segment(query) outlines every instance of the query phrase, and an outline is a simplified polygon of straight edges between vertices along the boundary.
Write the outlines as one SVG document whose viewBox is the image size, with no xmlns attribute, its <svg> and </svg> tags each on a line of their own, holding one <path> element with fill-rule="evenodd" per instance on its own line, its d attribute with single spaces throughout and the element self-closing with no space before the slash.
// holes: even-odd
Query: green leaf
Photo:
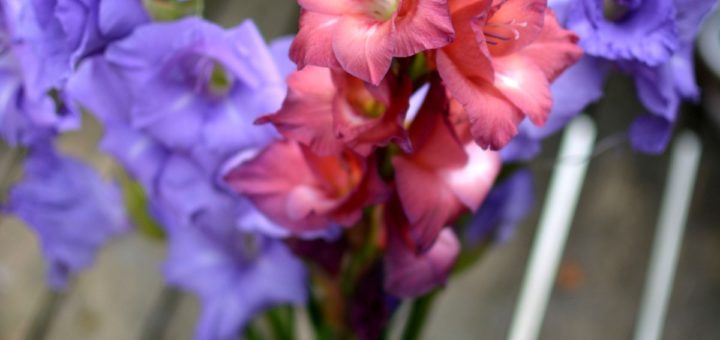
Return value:
<svg viewBox="0 0 720 340">
<path fill-rule="evenodd" d="M 184 17 L 193 16 L 202 16 L 204 5 L 204 0 L 142 0 L 145 7 L 155 21 L 171 21 L 180 19 Z"/>
</svg>

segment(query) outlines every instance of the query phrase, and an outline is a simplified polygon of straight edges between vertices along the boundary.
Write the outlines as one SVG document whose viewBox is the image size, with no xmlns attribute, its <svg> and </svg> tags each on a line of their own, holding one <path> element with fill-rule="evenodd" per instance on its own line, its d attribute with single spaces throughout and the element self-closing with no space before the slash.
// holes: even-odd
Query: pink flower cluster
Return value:
<svg viewBox="0 0 720 340">
<path fill-rule="evenodd" d="M 495 181 L 502 163 L 497 151 L 513 138 L 521 121 L 527 117 L 536 125 L 544 124 L 552 105 L 550 82 L 579 59 L 582 53 L 572 32 L 562 29 L 544 0 L 298 0 L 302 8 L 300 30 L 289 52 L 299 69 L 288 78 L 289 91 L 281 109 L 256 121 L 273 124 L 284 137 L 251 159 L 234 167 L 224 179 L 237 192 L 246 196 L 273 221 L 297 234 L 324 230 L 331 227 L 362 228 L 364 209 L 378 212 L 382 224 L 386 291 L 399 296 L 418 296 L 443 283 L 459 251 L 459 242 L 450 227 L 462 213 L 477 210 Z M 423 86 L 430 86 L 417 113 L 409 111 L 411 97 Z"/>
</svg>

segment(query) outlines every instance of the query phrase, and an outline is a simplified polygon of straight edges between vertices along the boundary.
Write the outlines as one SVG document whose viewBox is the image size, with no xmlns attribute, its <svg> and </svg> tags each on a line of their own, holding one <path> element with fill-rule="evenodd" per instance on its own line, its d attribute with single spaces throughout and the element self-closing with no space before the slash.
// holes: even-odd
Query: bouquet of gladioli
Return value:
<svg viewBox="0 0 720 340">
<path fill-rule="evenodd" d="M 133 229 L 167 242 L 167 258 L 163 270 L 168 284 L 197 295 L 202 307 L 196 334 L 197 339 L 293 338 L 293 309 L 306 309 L 317 339 L 384 338 L 399 304 L 416 299 L 404 332 L 408 339 L 420 334 L 425 313 L 452 273 L 473 265 L 488 244 L 507 238 L 533 205 L 532 177 L 522 164 L 537 155 L 542 139 L 562 128 L 571 118 L 602 97 L 605 77 L 611 70 L 634 76 L 640 101 L 646 108 L 628 129 L 629 142 L 640 152 L 662 153 L 669 140 L 681 101 L 700 96 L 693 74 L 693 40 L 715 0 L 297 0 L 301 9 L 298 34 L 266 43 L 251 20 L 227 30 L 200 17 L 202 1 L 155 0 L 1 0 L 0 134 L 24 159 L 24 178 L 11 186 L 2 212 L 20 216 L 36 233 L 47 261 L 49 286 L 62 291 L 70 278 L 90 265 L 95 254 L 111 237 Z M 58 134 L 80 128 L 82 110 L 100 122 L 105 132 L 99 148 L 114 158 L 127 174 L 118 182 L 106 182 L 91 167 L 59 152 L 54 144 Z"/>
</svg>

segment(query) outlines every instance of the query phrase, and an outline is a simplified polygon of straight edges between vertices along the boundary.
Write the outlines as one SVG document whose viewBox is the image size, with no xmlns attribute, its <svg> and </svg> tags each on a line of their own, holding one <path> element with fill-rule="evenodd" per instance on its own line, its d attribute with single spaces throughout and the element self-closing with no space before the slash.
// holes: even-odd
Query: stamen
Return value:
<svg viewBox="0 0 720 340">
<path fill-rule="evenodd" d="M 508 41 L 519 40 L 521 36 L 519 28 L 527 27 L 527 22 L 517 22 L 514 20 L 506 23 L 488 23 L 483 30 L 487 45 L 495 46 Z"/>
</svg>

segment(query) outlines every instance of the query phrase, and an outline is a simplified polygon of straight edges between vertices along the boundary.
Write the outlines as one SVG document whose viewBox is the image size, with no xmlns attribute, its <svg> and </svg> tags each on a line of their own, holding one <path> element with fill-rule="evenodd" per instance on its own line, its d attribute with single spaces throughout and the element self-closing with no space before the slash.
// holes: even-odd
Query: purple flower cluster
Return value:
<svg viewBox="0 0 720 340">
<path fill-rule="evenodd" d="M 202 299 L 203 311 L 196 336 L 201 339 L 233 338 L 254 315 L 273 304 L 305 302 L 306 276 L 301 262 L 276 237 L 286 233 L 263 217 L 248 201 L 227 191 L 219 179 L 224 168 L 251 156 L 277 136 L 271 126 L 254 126 L 253 121 L 260 116 L 278 109 L 285 95 L 284 78 L 294 67 L 287 57 L 289 42 L 286 38 L 268 47 L 251 21 L 228 30 L 194 17 L 167 23 L 153 23 L 139 0 L 0 0 L 0 134 L 7 143 L 29 148 L 24 180 L 14 186 L 6 210 L 23 218 L 38 235 L 50 267 L 50 285 L 56 288 L 64 288 L 68 277 L 90 265 L 96 252 L 109 238 L 128 228 L 120 193 L 114 185 L 103 182 L 93 169 L 57 153 L 52 146 L 55 135 L 80 126 L 78 103 L 90 111 L 106 128 L 101 148 L 116 158 L 147 191 L 152 210 L 168 234 L 169 256 L 164 269 L 168 282 L 193 292 Z"/>
<path fill-rule="evenodd" d="M 69 277 L 87 267 L 92 261 L 97 250 L 111 237 L 128 228 L 119 191 L 114 185 L 104 182 L 94 170 L 78 161 L 58 153 L 54 148 L 54 139 L 59 133 L 80 127 L 79 111 L 68 99 L 65 86 L 76 65 L 84 58 L 102 49 L 106 44 L 129 33 L 139 21 L 147 20 L 140 1 L 39 1 L 1 0 L 0 5 L 0 135 L 4 141 L 12 146 L 28 148 L 29 155 L 25 162 L 24 179 L 13 187 L 5 211 L 16 215 L 25 221 L 37 234 L 49 266 L 49 284 L 56 289 L 64 288 Z M 132 12 L 132 20 L 125 15 Z"/>
<path fill-rule="evenodd" d="M 648 112 L 639 115 L 629 130 L 630 141 L 636 150 L 651 153 L 661 153 L 668 143 L 682 100 L 698 100 L 699 92 L 694 76 L 693 47 L 694 40 L 703 21 L 718 1 L 711 0 L 552 0 L 548 3 L 556 12 L 561 23 L 578 34 L 581 39 L 580 44 L 586 52 L 585 58 L 561 76 L 552 89 L 555 104 L 546 127 L 538 128 L 526 123 L 521 126 L 519 136 L 502 152 L 505 160 L 525 160 L 537 155 L 540 140 L 561 128 L 586 106 L 602 97 L 606 76 L 613 68 L 634 78 L 639 99 Z"/>
<path fill-rule="evenodd" d="M 105 132 L 101 147 L 116 158 L 144 187 L 150 199 L 153 211 L 168 235 L 169 257 L 165 265 L 165 272 L 169 282 L 194 293 L 202 299 L 203 311 L 196 336 L 201 339 L 221 339 L 233 337 L 258 312 L 274 304 L 304 302 L 306 293 L 304 268 L 279 239 L 272 238 L 280 229 L 263 216 L 244 198 L 231 194 L 219 180 L 225 168 L 255 154 L 277 136 L 271 127 L 253 125 L 254 120 L 264 114 L 278 109 L 285 95 L 284 75 L 288 70 L 279 70 L 271 52 L 252 22 L 246 22 L 228 31 L 196 17 L 172 22 L 142 25 L 126 38 L 110 44 L 102 55 L 87 60 L 69 82 L 69 95 L 87 108 L 104 124 Z M 279 50 L 280 62 L 287 58 L 287 43 L 282 41 L 272 49 Z"/>
</svg>

